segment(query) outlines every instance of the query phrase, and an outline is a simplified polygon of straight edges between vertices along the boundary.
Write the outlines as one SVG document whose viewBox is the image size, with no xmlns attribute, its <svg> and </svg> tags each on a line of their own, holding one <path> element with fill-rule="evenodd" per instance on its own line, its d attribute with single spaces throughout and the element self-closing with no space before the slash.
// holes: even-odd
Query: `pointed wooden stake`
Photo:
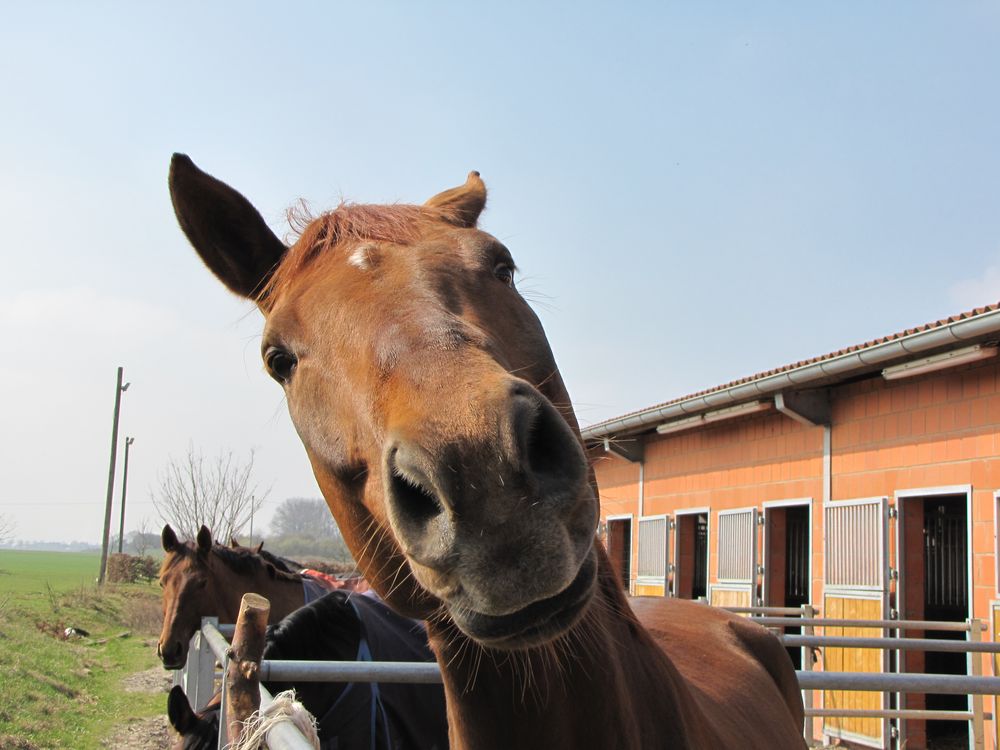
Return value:
<svg viewBox="0 0 1000 750">
<path fill-rule="evenodd" d="M 239 742 L 243 724 L 260 706 L 259 678 L 260 664 L 265 644 L 265 633 L 269 617 L 270 603 L 265 597 L 252 593 L 243 595 L 230 651 L 226 677 L 227 699 L 226 712 L 228 745 L 233 746 Z"/>
</svg>

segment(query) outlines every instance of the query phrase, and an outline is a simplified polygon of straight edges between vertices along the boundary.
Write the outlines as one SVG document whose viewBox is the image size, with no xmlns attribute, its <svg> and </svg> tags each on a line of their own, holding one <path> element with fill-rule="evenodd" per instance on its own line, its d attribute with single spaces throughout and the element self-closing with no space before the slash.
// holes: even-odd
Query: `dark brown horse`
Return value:
<svg viewBox="0 0 1000 750">
<path fill-rule="evenodd" d="M 255 301 L 266 319 L 261 350 L 266 371 L 281 385 L 318 482 L 359 565 L 372 586 L 399 612 L 425 619 L 445 680 L 452 745 L 458 748 L 802 748 L 803 709 L 790 660 L 775 639 L 753 623 L 704 606 L 664 599 L 629 604 L 595 536 L 598 514 L 596 489 L 570 403 L 541 326 L 514 286 L 514 261 L 503 243 L 475 227 L 487 196 L 478 173 L 420 206 L 344 206 L 310 221 L 291 248 L 281 243 L 245 198 L 177 154 L 172 163 L 169 187 L 180 226 L 208 266 L 231 291 Z"/>
<path fill-rule="evenodd" d="M 194 543 L 180 541 L 168 524 L 162 531 L 161 538 L 165 556 L 161 566 L 159 579 L 163 592 L 163 626 L 156 650 L 166 669 L 178 669 L 184 666 L 191 637 L 201 627 L 201 617 L 218 617 L 221 622 L 235 623 L 243 594 L 251 592 L 267 597 L 271 603 L 270 622 L 275 623 L 304 605 L 313 581 L 289 569 L 278 559 L 255 550 L 243 547 L 234 549 L 213 543 L 210 530 L 202 526 Z M 326 584 L 316 584 L 313 593 L 318 596 L 330 589 Z"/>
<path fill-rule="evenodd" d="M 440 685 L 313 682 L 309 680 L 289 683 L 265 682 L 265 686 L 274 694 L 294 688 L 297 698 L 316 719 L 322 748 L 366 748 L 370 750 L 447 750 L 448 742 L 444 693 Z M 263 659 L 274 660 L 344 661 L 434 661 L 422 623 L 399 616 L 373 596 L 338 590 L 302 607 L 267 629 Z M 168 700 L 168 719 L 180 735 L 176 750 L 214 750 L 218 745 L 218 695 L 201 714 L 194 712 L 182 690 L 175 686 Z"/>
</svg>

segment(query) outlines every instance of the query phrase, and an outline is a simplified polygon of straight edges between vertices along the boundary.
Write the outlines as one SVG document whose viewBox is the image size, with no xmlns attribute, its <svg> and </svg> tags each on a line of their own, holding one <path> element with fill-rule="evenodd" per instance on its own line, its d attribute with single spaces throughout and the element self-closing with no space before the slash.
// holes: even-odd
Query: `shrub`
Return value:
<svg viewBox="0 0 1000 750">
<path fill-rule="evenodd" d="M 127 554 L 111 554 L 108 559 L 106 580 L 113 583 L 133 583 L 152 580 L 157 578 L 159 567 L 155 559 L 149 556 L 135 556 Z"/>
</svg>

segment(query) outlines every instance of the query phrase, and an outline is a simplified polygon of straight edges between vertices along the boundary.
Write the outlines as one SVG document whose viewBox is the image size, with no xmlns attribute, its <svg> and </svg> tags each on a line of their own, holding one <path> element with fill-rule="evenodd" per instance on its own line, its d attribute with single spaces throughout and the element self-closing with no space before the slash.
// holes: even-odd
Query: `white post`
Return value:
<svg viewBox="0 0 1000 750">
<path fill-rule="evenodd" d="M 187 665 L 185 669 L 185 677 L 184 690 L 194 711 L 202 711 L 214 694 L 215 656 L 199 629 L 192 639 L 189 649 Z M 202 618 L 202 624 L 211 623 L 217 626 L 218 618 Z"/>
<path fill-rule="evenodd" d="M 971 720 L 970 730 L 973 750 L 984 750 L 984 730 L 983 697 L 979 693 L 971 696 L 973 716 Z M 977 643 L 982 640 L 982 633 L 983 625 L 980 619 L 973 618 L 966 621 L 969 625 L 968 638 L 969 643 Z M 970 652 L 968 656 L 971 675 L 978 677 L 982 675 L 982 654 L 978 652 Z"/>
<path fill-rule="evenodd" d="M 802 671 L 812 671 L 813 663 L 813 647 L 803 647 L 801 651 Z M 804 734 L 809 746 L 813 745 L 815 740 L 814 729 L 814 718 L 806 715 L 804 729 Z M 803 604 L 801 608 L 801 618 L 810 620 L 815 617 L 815 608 L 810 604 Z M 813 690 L 804 690 L 803 695 L 803 702 L 806 709 L 813 709 Z M 811 624 L 802 628 L 803 635 L 810 636 L 814 635 L 815 629 Z"/>
</svg>

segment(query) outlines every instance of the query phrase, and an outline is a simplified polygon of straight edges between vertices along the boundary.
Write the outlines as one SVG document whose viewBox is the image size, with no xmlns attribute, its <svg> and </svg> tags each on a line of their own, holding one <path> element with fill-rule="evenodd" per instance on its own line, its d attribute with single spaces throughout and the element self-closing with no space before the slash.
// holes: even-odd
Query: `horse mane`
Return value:
<svg viewBox="0 0 1000 750">
<path fill-rule="evenodd" d="M 269 563 L 273 571 L 273 577 L 286 580 L 300 581 L 302 576 L 290 568 L 287 563 L 271 553 L 263 551 L 258 555 L 252 549 L 243 547 L 235 549 L 214 543 L 210 552 L 237 575 L 252 575 L 257 572 L 265 570 Z M 185 541 L 177 546 L 164 558 L 160 571 L 160 577 L 184 559 L 198 560 L 199 552 L 195 542 Z"/>
<path fill-rule="evenodd" d="M 212 553 L 237 574 L 252 575 L 256 572 L 264 570 L 269 563 L 273 569 L 274 577 L 289 580 L 301 580 L 302 576 L 291 570 L 275 556 L 270 553 L 261 552 L 259 555 L 249 548 L 239 548 L 235 549 L 214 543 Z"/>
<path fill-rule="evenodd" d="M 263 286 L 258 296 L 260 302 L 283 293 L 295 278 L 319 256 L 345 241 L 366 241 L 405 244 L 415 241 L 426 226 L 437 221 L 448 220 L 449 214 L 433 207 L 404 204 L 378 205 L 343 202 L 334 210 L 314 216 L 303 201 L 287 210 L 287 218 L 291 229 L 289 247 L 270 278 Z"/>
<path fill-rule="evenodd" d="M 276 555 L 265 549 L 261 549 L 258 553 L 265 561 L 270 563 L 279 570 L 291 573 L 297 573 L 305 567 L 305 566 L 293 560 Z"/>
</svg>

